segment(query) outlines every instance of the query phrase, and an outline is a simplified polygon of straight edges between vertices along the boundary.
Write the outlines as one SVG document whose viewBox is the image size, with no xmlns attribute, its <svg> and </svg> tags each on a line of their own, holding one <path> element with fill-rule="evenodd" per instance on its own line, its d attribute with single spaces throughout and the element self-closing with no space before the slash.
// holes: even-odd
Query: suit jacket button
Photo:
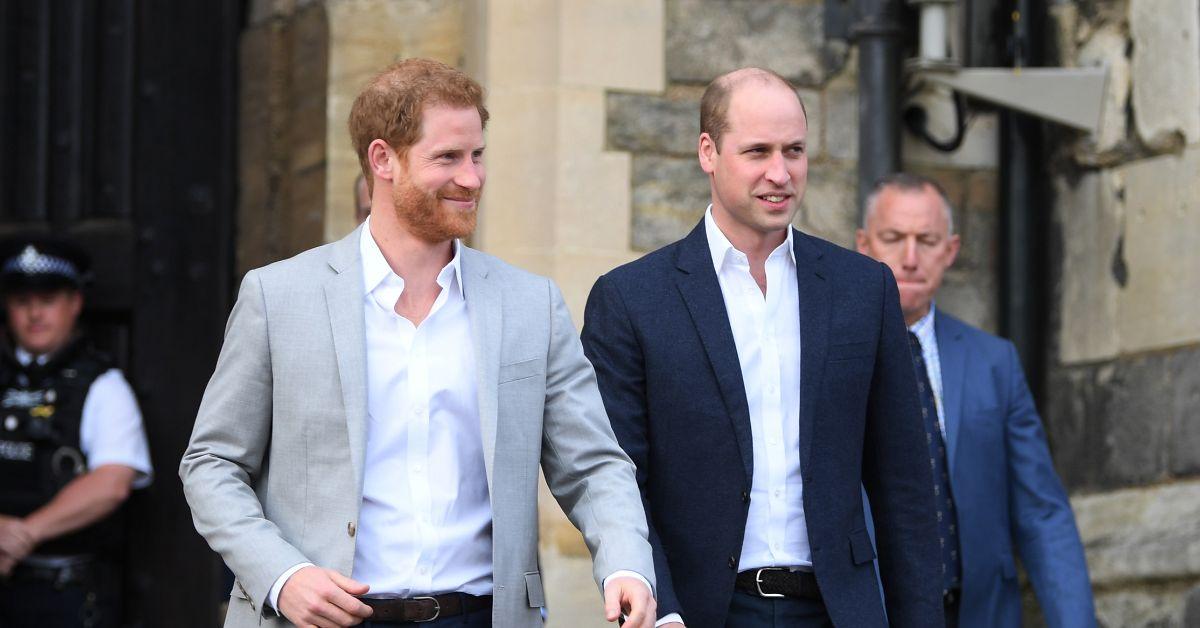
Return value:
<svg viewBox="0 0 1200 628">
<path fill-rule="evenodd" d="M 750 497 L 748 492 L 744 490 L 741 494 L 741 499 L 743 503 L 747 503 L 750 501 Z"/>
<path fill-rule="evenodd" d="M 731 556 L 728 560 L 728 564 L 729 568 L 736 570 L 737 568 L 737 560 L 735 556 Z"/>
<path fill-rule="evenodd" d="M 355 537 L 356 533 L 356 526 L 354 522 L 349 522 L 347 525 L 347 532 L 349 537 Z"/>
</svg>

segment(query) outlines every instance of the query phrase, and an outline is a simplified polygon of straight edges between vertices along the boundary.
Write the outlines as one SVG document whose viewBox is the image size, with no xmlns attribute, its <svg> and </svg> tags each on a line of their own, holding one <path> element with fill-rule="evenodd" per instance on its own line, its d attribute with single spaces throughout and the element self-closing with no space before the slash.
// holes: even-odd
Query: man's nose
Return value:
<svg viewBox="0 0 1200 628">
<path fill-rule="evenodd" d="M 484 168 L 482 164 L 469 160 L 461 166 L 454 179 L 454 183 L 465 189 L 476 190 L 481 187 L 484 177 Z"/>
<path fill-rule="evenodd" d="M 917 247 L 916 238 L 905 238 L 903 257 L 902 261 L 905 268 L 916 268 L 918 264 Z"/>
<path fill-rule="evenodd" d="M 764 177 L 772 184 L 781 186 L 787 184 L 790 180 L 790 174 L 787 169 L 785 160 L 782 153 L 777 152 L 772 154 Z"/>
</svg>

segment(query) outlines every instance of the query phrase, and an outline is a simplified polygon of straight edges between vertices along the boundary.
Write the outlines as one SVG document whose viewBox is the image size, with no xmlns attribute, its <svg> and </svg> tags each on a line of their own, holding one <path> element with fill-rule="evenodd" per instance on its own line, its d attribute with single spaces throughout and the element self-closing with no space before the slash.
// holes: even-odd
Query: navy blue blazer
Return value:
<svg viewBox="0 0 1200 628">
<path fill-rule="evenodd" d="M 731 599 L 745 529 L 753 470 L 751 424 L 736 347 L 702 222 L 686 238 L 601 276 L 589 295 L 582 338 L 617 438 L 636 464 L 654 551 L 659 618 L 678 611 L 689 628 L 723 627 Z M 796 231 L 794 238 L 800 313 L 801 367 L 800 451 L 804 506 L 815 574 L 829 614 L 836 626 L 868 627 L 888 625 L 872 561 L 876 556 L 866 530 L 861 490 L 864 485 L 871 499 L 878 536 L 879 562 L 891 625 L 927 628 L 943 625 L 934 503 L 913 367 L 894 280 L 887 267 L 858 254 Z"/>
<path fill-rule="evenodd" d="M 1092 595 L 1083 549 L 1067 496 L 1053 466 L 1045 435 L 1015 349 L 1009 341 L 992 336 L 938 310 L 935 315 L 935 329 L 942 375 L 948 461 L 960 530 L 963 587 L 959 621 L 966 627 L 1019 627 L 1021 623 L 1021 595 L 1014 563 L 1014 545 L 1019 552 L 1049 627 L 1089 627 L 1096 626 Z"/>
</svg>

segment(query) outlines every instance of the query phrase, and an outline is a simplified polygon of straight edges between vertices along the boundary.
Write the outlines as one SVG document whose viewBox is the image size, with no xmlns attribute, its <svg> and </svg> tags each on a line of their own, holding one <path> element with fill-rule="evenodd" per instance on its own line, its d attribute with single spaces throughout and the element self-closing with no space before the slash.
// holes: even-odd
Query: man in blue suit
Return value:
<svg viewBox="0 0 1200 628">
<path fill-rule="evenodd" d="M 942 188 L 929 178 L 901 173 L 882 178 L 867 199 L 863 228 L 857 232 L 857 250 L 889 265 L 897 281 L 902 311 L 911 334 L 918 377 L 927 388 L 945 445 L 950 523 L 956 524 L 955 542 L 949 548 L 946 572 L 959 575 L 954 583 L 947 579 L 948 599 L 962 601 L 947 606 L 947 624 L 974 627 L 1005 627 L 1021 625 L 1021 597 L 1014 562 L 1014 548 L 1019 551 L 1049 627 L 1095 627 L 1094 609 L 1083 549 L 1067 497 L 1053 466 L 1042 427 L 1013 344 L 968 325 L 938 309 L 932 304 L 945 270 L 953 263 L 961 242 L 954 232 L 950 204 Z"/>
<path fill-rule="evenodd" d="M 786 626 L 892 626 L 937 627 L 943 622 L 933 498 L 915 382 L 894 280 L 886 266 L 795 230 L 790 225 L 805 190 L 807 121 L 801 100 L 786 80 L 766 70 L 748 68 L 716 78 L 702 97 L 698 157 L 711 185 L 711 207 L 688 237 L 600 277 L 589 296 L 582 338 L 618 440 L 634 461 L 649 524 L 658 585 L 659 624 L 694 628 Z M 870 495 L 878 537 L 878 557 L 888 607 L 881 601 L 861 497 L 864 485 Z"/>
</svg>

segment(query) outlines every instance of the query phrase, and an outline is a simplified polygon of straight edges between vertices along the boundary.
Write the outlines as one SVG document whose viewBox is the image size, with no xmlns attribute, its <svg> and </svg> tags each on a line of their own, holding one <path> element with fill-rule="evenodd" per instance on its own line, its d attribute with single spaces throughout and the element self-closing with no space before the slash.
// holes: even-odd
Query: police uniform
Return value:
<svg viewBox="0 0 1200 628">
<path fill-rule="evenodd" d="M 108 357 L 92 348 L 83 337 L 77 336 L 53 354 L 35 356 L 17 346 L 0 352 L 0 514 L 23 517 L 49 502 L 73 479 L 101 466 L 118 464 L 135 470 L 134 489 L 148 485 L 152 472 L 141 415 L 131 388 Z M 27 626 L 117 626 L 120 593 L 121 509 L 87 527 L 40 544 L 0 584 L 0 628 Z M 3 257 L 0 267 L 0 289 L 5 292 L 82 286 L 87 266 L 86 256 L 70 245 L 57 241 L 27 241 Z"/>
</svg>

